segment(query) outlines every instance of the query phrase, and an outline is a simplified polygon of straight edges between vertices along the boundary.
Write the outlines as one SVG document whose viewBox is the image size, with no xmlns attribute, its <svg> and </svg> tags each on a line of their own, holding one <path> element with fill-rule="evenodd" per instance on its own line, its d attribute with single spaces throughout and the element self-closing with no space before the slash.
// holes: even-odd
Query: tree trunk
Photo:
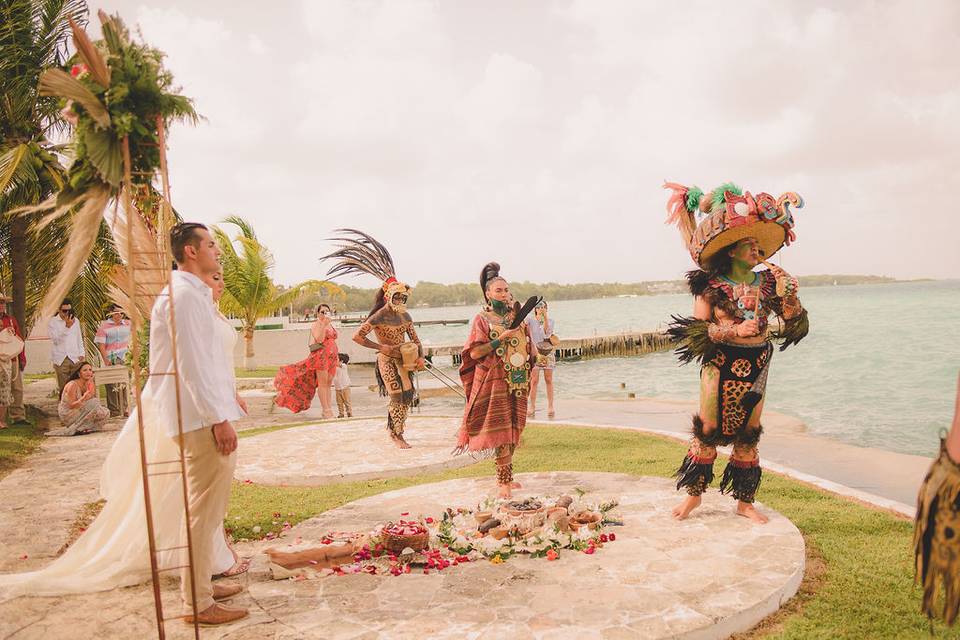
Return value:
<svg viewBox="0 0 960 640">
<path fill-rule="evenodd" d="M 29 248 L 27 237 L 28 220 L 22 216 L 13 216 L 10 222 L 10 234 L 12 289 L 10 294 L 13 298 L 12 307 L 12 314 L 24 332 L 26 338 L 31 328 L 27 325 L 25 316 L 26 302 L 26 290 L 28 255 Z"/>
<path fill-rule="evenodd" d="M 244 332 L 245 348 L 244 365 L 245 369 L 251 370 L 255 367 L 252 359 L 254 355 L 254 328 L 249 326 L 244 326 Z"/>
</svg>

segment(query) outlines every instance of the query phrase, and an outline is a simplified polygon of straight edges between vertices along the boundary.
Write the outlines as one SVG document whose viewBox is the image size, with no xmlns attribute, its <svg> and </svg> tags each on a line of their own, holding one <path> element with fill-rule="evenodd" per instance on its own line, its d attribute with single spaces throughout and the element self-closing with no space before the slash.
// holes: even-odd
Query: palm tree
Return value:
<svg viewBox="0 0 960 640">
<path fill-rule="evenodd" d="M 50 140 L 65 131 L 58 98 L 41 95 L 39 89 L 40 74 L 46 69 L 64 64 L 71 30 L 69 19 L 84 25 L 88 11 L 85 0 L 5 0 L 0 6 L 0 217 L 0 255 L 5 256 L 3 279 L 12 283 L 13 313 L 22 327 L 29 331 L 28 321 L 38 300 L 36 293 L 45 290 L 57 268 L 68 237 L 68 226 L 61 224 L 48 226 L 41 241 L 31 229 L 32 220 L 25 216 L 9 216 L 8 212 L 21 206 L 38 204 L 64 186 L 64 170 L 56 156 L 61 149 Z"/>
<path fill-rule="evenodd" d="M 324 290 L 332 294 L 341 294 L 341 289 L 329 281 L 309 280 L 280 291 L 269 276 L 274 264 L 273 255 L 258 240 L 250 223 L 239 216 L 230 216 L 222 222 L 238 227 L 239 233 L 232 241 L 222 229 L 214 227 L 214 235 L 223 252 L 222 259 L 225 289 L 220 305 L 223 311 L 241 320 L 245 346 L 244 366 L 248 369 L 252 368 L 254 352 L 253 338 L 257 320 L 270 315 L 288 306 L 304 294 Z"/>
</svg>

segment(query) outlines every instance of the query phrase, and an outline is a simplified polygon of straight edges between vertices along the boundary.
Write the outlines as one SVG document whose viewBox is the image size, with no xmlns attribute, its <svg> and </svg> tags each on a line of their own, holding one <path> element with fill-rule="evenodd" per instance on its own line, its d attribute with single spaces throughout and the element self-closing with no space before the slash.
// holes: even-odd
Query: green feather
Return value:
<svg viewBox="0 0 960 640">
<path fill-rule="evenodd" d="M 712 209 L 715 210 L 725 204 L 724 196 L 725 192 L 730 192 L 736 195 L 742 195 L 742 189 L 734 183 L 729 182 L 720 185 L 712 191 L 713 196 Z"/>
<path fill-rule="evenodd" d="M 685 204 L 687 211 L 691 213 L 697 212 L 700 200 L 704 192 L 697 186 L 692 186 L 687 193 Z"/>
</svg>

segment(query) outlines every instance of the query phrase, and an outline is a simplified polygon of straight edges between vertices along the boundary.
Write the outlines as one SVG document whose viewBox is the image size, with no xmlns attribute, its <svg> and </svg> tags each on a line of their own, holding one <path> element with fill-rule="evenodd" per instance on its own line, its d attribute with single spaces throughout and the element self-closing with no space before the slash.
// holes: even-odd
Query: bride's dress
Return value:
<svg viewBox="0 0 960 640">
<path fill-rule="evenodd" d="M 0 601 L 23 595 L 45 596 L 98 591 L 138 584 L 150 579 L 150 564 L 138 436 L 138 407 L 131 414 L 113 445 L 101 471 L 100 492 L 106 503 L 100 514 L 81 536 L 58 558 L 44 568 L 34 572 L 0 575 Z M 185 537 L 181 475 L 171 474 L 150 477 L 151 503 L 157 546 L 161 549 L 183 545 Z M 141 396 L 141 404 L 145 418 L 144 437 L 148 462 L 179 460 L 179 450 L 174 440 L 166 435 L 164 427 L 149 421 L 160 413 L 154 408 L 153 382 L 157 378 L 150 378 Z M 222 573 L 234 564 L 233 554 L 225 542 L 222 525 L 215 534 L 213 573 Z M 222 315 L 218 332 L 232 364 L 237 332 Z M 158 557 L 158 566 L 162 568 L 185 564 L 186 554 L 184 550 L 163 552 Z M 151 467 L 156 472 L 179 470 L 179 462 Z"/>
</svg>

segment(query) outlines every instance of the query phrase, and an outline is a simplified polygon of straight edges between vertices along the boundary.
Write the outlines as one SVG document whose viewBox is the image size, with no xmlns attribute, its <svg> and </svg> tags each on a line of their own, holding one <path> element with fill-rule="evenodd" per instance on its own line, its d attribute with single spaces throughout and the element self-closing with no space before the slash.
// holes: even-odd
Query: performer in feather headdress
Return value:
<svg viewBox="0 0 960 640">
<path fill-rule="evenodd" d="M 383 245 L 367 234 L 353 229 L 340 229 L 341 237 L 337 238 L 339 249 L 322 259 L 336 261 L 328 272 L 328 276 L 371 274 L 383 283 L 377 293 L 373 308 L 353 338 L 356 343 L 377 351 L 377 378 L 381 394 L 389 397 L 387 416 L 387 428 L 394 443 L 401 448 L 411 448 L 404 438 L 405 424 L 409 408 L 414 402 L 415 393 L 413 381 L 414 371 L 424 369 L 423 348 L 407 309 L 410 287 L 397 279 L 392 257 Z M 380 342 L 373 342 L 367 337 L 372 331 Z"/>
<path fill-rule="evenodd" d="M 536 360 L 536 353 L 525 318 L 540 300 L 532 297 L 524 306 L 512 302 L 509 284 L 500 274 L 500 265 L 492 261 L 484 267 L 480 276 L 480 285 L 487 303 L 483 311 L 474 318 L 468 338 L 461 353 L 460 375 L 467 399 L 461 428 L 459 432 L 456 453 L 481 452 L 495 454 L 499 493 L 500 497 L 510 497 L 512 489 L 521 487 L 513 481 L 512 459 L 526 421 L 530 371 Z"/>
<path fill-rule="evenodd" d="M 941 442 L 940 454 L 930 467 L 919 492 L 914 536 L 916 579 L 923 587 L 923 601 L 922 610 L 931 618 L 941 616 L 948 625 L 954 625 L 960 617 L 960 378 L 958 380 L 954 419 L 949 434 Z"/>
<path fill-rule="evenodd" d="M 713 466 L 719 445 L 734 445 L 720 485 L 721 493 L 730 492 L 738 502 L 737 513 L 762 524 L 768 520 L 752 506 L 762 477 L 757 446 L 762 431 L 761 416 L 774 339 L 782 343 L 781 350 L 800 341 L 808 332 L 807 313 L 797 298 L 798 281 L 778 267 L 765 263 L 769 269 L 754 272 L 755 267 L 794 239 L 791 206 L 802 207 L 803 201 L 796 193 L 786 193 L 776 199 L 765 193 L 751 194 L 728 182 L 705 194 L 699 188 L 667 183 L 672 193 L 667 205 L 668 221 L 679 227 L 688 251 L 700 268 L 686 273 L 691 293 L 695 296 L 693 317 L 676 317 L 668 330 L 678 344 L 677 353 L 684 364 L 697 358 L 701 365 L 700 411 L 693 418 L 693 436 L 688 453 L 676 475 L 678 489 L 685 488 L 689 496 L 672 511 L 675 517 L 682 520 L 701 503 L 701 495 L 713 480 Z M 769 322 L 771 312 L 780 318 L 781 328 L 771 334 Z M 698 212 L 704 218 L 697 224 Z"/>
</svg>

